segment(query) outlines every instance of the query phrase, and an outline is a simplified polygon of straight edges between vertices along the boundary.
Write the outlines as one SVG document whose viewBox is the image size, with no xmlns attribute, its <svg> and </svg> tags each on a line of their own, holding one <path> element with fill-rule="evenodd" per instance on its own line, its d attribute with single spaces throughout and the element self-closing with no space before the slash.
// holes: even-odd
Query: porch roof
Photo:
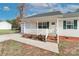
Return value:
<svg viewBox="0 0 79 59">
<path fill-rule="evenodd" d="M 67 13 L 62 13 L 59 11 L 55 11 L 57 12 L 50 12 L 41 14 L 35 15 L 28 17 L 27 18 L 40 17 L 46 16 L 50 16 L 54 15 L 52 16 L 57 15 L 61 15 L 63 16 L 58 18 L 64 18 L 75 17 L 79 17 L 79 12 L 75 12 Z"/>
<path fill-rule="evenodd" d="M 28 18 L 39 17 L 50 16 L 55 15 L 59 15 L 63 14 L 59 11 L 54 11 L 56 12 L 51 12 L 43 13 L 39 14 L 26 17 L 24 18 Z"/>
<path fill-rule="evenodd" d="M 75 18 L 75 17 L 79 17 L 79 12 L 72 12 L 72 13 L 61 13 L 62 12 L 56 11 L 56 12 L 41 13 L 43 14 L 33 15 L 33 16 L 25 17 L 23 19 L 20 19 L 24 21 L 24 20 L 27 21 L 27 20 L 31 20 L 34 21 L 34 20 L 36 21 L 36 20 L 39 20 L 39 21 L 41 20 L 43 21 L 44 20 L 45 21 L 47 19 L 49 20 L 52 19 L 51 16 L 53 16 L 54 18 L 53 18 L 54 19 L 54 18 Z M 50 18 L 48 19 L 48 15 Z M 56 15 L 57 17 L 55 17 Z M 44 17 L 44 16 L 46 16 Z M 44 19 L 44 18 L 46 18 Z M 35 19 L 37 19 L 35 20 Z M 57 16 L 58 15 L 58 16 Z M 40 20 L 39 19 L 40 19 Z"/>
</svg>

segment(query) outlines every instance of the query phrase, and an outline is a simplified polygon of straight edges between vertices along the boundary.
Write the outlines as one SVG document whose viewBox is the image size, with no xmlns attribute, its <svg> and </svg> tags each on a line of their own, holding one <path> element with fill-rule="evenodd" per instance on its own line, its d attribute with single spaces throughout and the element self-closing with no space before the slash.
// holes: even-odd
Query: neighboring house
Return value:
<svg viewBox="0 0 79 59">
<path fill-rule="evenodd" d="M 4 30 L 11 29 L 12 28 L 12 24 L 8 23 L 10 22 L 5 21 L 1 21 L 0 24 L 0 30 Z"/>
<path fill-rule="evenodd" d="M 58 40 L 60 36 L 61 37 L 63 36 L 68 37 L 79 37 L 79 12 L 73 13 L 68 13 L 64 14 L 59 12 L 60 11 L 55 11 L 57 12 L 50 12 L 41 14 L 35 15 L 28 17 L 24 17 L 26 18 L 21 19 L 21 32 L 25 34 L 39 35 L 42 34 L 40 35 L 45 35 L 46 37 L 49 36 L 57 36 Z M 59 40 L 58 41 L 59 43 Z"/>
</svg>

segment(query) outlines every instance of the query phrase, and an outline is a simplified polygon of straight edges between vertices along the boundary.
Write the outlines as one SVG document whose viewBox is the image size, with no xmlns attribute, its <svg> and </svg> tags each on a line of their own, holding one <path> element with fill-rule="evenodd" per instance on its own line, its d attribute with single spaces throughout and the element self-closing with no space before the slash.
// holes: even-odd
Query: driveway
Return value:
<svg viewBox="0 0 79 59">
<path fill-rule="evenodd" d="M 48 50 L 54 52 L 59 53 L 58 44 L 57 43 L 47 42 L 38 41 L 30 39 L 26 38 L 28 39 L 22 37 L 22 35 L 18 33 L 16 34 L 12 34 L 0 35 L 0 42 L 7 40 L 13 40 L 21 42 L 27 44 L 37 47 Z"/>
</svg>

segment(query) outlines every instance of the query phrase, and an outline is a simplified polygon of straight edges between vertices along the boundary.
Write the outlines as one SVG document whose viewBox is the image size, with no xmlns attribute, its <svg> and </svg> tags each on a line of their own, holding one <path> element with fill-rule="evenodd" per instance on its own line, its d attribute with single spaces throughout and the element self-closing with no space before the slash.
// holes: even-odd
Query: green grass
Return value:
<svg viewBox="0 0 79 59">
<path fill-rule="evenodd" d="M 0 30 L 0 35 L 5 34 L 17 33 L 16 32 L 16 30 Z"/>
</svg>

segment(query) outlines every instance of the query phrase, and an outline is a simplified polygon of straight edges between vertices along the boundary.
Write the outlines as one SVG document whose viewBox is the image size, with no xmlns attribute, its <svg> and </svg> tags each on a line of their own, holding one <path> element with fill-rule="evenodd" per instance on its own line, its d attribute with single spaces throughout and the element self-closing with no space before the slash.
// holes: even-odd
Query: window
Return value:
<svg viewBox="0 0 79 59">
<path fill-rule="evenodd" d="M 63 28 L 66 29 L 77 29 L 77 20 L 70 20 L 66 21 L 63 21 Z"/>
<path fill-rule="evenodd" d="M 53 25 L 55 25 L 55 22 L 50 23 Z"/>
<path fill-rule="evenodd" d="M 38 28 L 42 28 L 42 23 L 38 23 Z"/>
<path fill-rule="evenodd" d="M 74 21 L 66 21 L 66 25 L 67 29 L 73 29 L 74 27 Z"/>
<path fill-rule="evenodd" d="M 39 23 L 38 24 L 38 28 L 42 29 L 45 28 L 43 29 L 48 29 L 49 27 L 49 22 L 41 22 Z"/>
</svg>

